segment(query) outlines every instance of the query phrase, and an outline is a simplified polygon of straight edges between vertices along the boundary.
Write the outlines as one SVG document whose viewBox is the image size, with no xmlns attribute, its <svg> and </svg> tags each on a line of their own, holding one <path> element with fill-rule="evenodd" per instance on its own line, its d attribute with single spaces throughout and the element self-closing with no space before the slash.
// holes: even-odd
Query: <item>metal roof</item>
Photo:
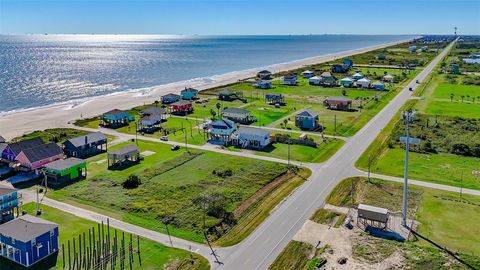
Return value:
<svg viewBox="0 0 480 270">
<path fill-rule="evenodd" d="M 239 108 L 227 108 L 223 110 L 223 114 L 224 113 L 236 114 L 247 115 L 251 114 L 251 112 L 245 109 Z"/>
<path fill-rule="evenodd" d="M 229 129 L 235 127 L 235 123 L 233 121 L 226 119 L 222 119 L 220 120 L 216 120 L 211 123 L 210 122 L 210 126 L 214 128 L 218 128 L 225 127 Z"/>
<path fill-rule="evenodd" d="M 162 98 L 165 97 L 180 97 L 180 95 L 172 93 L 168 93 L 170 94 L 163 95 Z"/>
<path fill-rule="evenodd" d="M 90 143 L 95 142 L 101 141 L 102 140 L 106 140 L 106 136 L 100 132 L 95 132 L 80 136 L 66 140 L 69 142 L 74 146 L 77 147 L 83 146 Z"/>
<path fill-rule="evenodd" d="M 238 132 L 240 134 L 249 134 L 263 136 L 270 136 L 270 132 L 268 130 L 259 128 L 247 127 L 241 127 Z"/>
<path fill-rule="evenodd" d="M 84 164 L 86 163 L 85 160 L 72 157 L 62 160 L 59 160 L 49 163 L 45 165 L 45 168 L 54 170 L 58 171 L 62 171 L 73 167 L 83 163 Z"/>
<path fill-rule="evenodd" d="M 35 238 L 44 234 L 56 228 L 59 228 L 57 224 L 43 219 L 32 216 L 27 214 L 19 217 L 4 224 L 0 226 L 0 234 L 6 236 L 11 237 L 24 243 L 28 242 Z"/>
<path fill-rule="evenodd" d="M 314 117 L 318 116 L 319 114 L 318 112 L 311 110 L 307 110 L 303 111 L 297 114 L 297 116 L 301 116 Z"/>
<path fill-rule="evenodd" d="M 145 109 L 140 112 L 141 114 L 146 115 L 162 115 L 166 112 L 164 108 L 158 107 L 151 107 L 146 109 Z"/>
<path fill-rule="evenodd" d="M 364 204 L 359 204 L 358 206 L 358 210 L 364 210 L 369 211 L 386 215 L 387 213 L 388 215 L 388 209 Z"/>
<path fill-rule="evenodd" d="M 109 111 L 104 113 L 104 115 L 117 115 L 125 113 L 127 111 L 116 109 L 111 110 Z"/>
<path fill-rule="evenodd" d="M 170 105 L 173 106 L 182 106 L 187 105 L 192 103 L 189 101 L 184 100 L 180 100 L 180 101 L 175 102 Z"/>
<path fill-rule="evenodd" d="M 353 80 L 351 78 L 347 77 L 340 80 L 343 81 L 353 82 Z"/>
<path fill-rule="evenodd" d="M 139 148 L 133 145 L 127 145 L 127 146 L 108 152 L 109 155 L 124 155 L 128 154 L 135 153 L 139 152 Z"/>
<path fill-rule="evenodd" d="M 63 154 L 63 151 L 57 144 L 53 143 L 48 143 L 50 144 L 45 144 L 32 148 L 26 149 L 22 151 L 31 163 L 49 158 L 58 155 Z"/>
<path fill-rule="evenodd" d="M 44 144 L 43 140 L 39 137 L 35 137 L 37 138 L 34 138 L 17 142 L 8 144 L 8 146 L 15 155 L 17 155 L 24 150 L 30 148 L 37 147 Z"/>
<path fill-rule="evenodd" d="M 0 196 L 6 195 L 11 193 L 15 191 L 17 191 L 17 189 L 13 187 L 14 186 L 10 183 L 5 181 L 0 181 Z"/>
</svg>

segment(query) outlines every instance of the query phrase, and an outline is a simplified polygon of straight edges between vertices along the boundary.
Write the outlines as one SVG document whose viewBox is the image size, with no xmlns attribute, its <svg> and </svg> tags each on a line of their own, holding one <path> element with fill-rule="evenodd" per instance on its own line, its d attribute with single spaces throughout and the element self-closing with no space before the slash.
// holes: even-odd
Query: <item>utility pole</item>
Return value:
<svg viewBox="0 0 480 270">
<path fill-rule="evenodd" d="M 408 183 L 408 160 L 410 140 L 410 125 L 413 121 L 415 117 L 415 113 L 411 110 L 407 111 L 403 111 L 401 114 L 401 118 L 406 126 L 405 149 L 405 158 L 404 177 L 403 198 L 402 221 L 402 225 L 407 228 L 407 205 Z"/>
</svg>

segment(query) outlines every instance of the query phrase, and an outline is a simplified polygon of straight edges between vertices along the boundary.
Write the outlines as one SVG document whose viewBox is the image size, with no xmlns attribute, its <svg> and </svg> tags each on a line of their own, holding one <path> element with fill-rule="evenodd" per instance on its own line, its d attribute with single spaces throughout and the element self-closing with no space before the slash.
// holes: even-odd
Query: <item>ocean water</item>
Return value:
<svg viewBox="0 0 480 270">
<path fill-rule="evenodd" d="M 83 100 L 87 98 L 119 92 L 146 88 L 196 78 L 203 78 L 224 73 L 266 66 L 305 58 L 375 45 L 410 38 L 410 36 L 398 36 L 326 35 L 294 36 L 151 36 L 129 35 L 32 35 L 4 36 L 0 35 L 0 113 L 44 106 L 74 100 Z"/>
</svg>

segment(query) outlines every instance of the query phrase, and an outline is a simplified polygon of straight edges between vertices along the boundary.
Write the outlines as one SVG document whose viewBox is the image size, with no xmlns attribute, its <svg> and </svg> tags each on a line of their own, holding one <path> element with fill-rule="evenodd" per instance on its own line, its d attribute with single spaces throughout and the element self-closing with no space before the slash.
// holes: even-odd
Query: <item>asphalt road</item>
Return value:
<svg viewBox="0 0 480 270">
<path fill-rule="evenodd" d="M 331 158 L 318 169 L 314 171 L 311 178 L 275 209 L 267 219 L 245 240 L 234 248 L 233 252 L 226 254 L 220 253 L 222 265 L 215 264 L 213 269 L 267 269 L 270 265 L 314 211 L 323 205 L 326 197 L 337 183 L 343 179 L 352 175 L 359 175 L 354 165 L 357 160 L 393 117 L 397 117 L 397 113 L 400 109 L 411 96 L 413 92 L 408 90 L 410 86 L 415 90 L 418 86 L 415 80 L 423 81 L 427 76 L 448 52 L 453 43 L 445 49 L 423 70 L 393 99 L 349 141 Z"/>
</svg>

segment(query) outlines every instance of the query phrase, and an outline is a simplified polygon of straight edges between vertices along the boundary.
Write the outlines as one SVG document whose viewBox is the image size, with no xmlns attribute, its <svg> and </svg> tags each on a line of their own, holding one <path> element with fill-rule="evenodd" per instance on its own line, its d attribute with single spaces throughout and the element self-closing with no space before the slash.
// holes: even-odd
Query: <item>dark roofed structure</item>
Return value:
<svg viewBox="0 0 480 270">
<path fill-rule="evenodd" d="M 104 115 L 120 115 L 126 113 L 126 111 L 117 109 L 112 109 L 114 110 L 111 110 L 107 112 L 104 113 Z"/>
<path fill-rule="evenodd" d="M 145 109 L 141 111 L 140 110 L 140 114 L 145 116 L 150 115 L 162 115 L 166 113 L 166 110 L 164 108 L 158 107 L 152 107 Z"/>
<path fill-rule="evenodd" d="M 40 137 L 36 137 L 36 138 L 29 139 L 13 143 L 8 144 L 8 148 L 15 154 L 16 157 L 21 152 L 26 149 L 32 148 L 40 146 L 44 144 L 44 142 Z"/>
<path fill-rule="evenodd" d="M 56 170 L 57 171 L 61 171 L 66 170 L 77 165 L 85 163 L 85 160 L 71 157 L 63 160 L 58 160 L 50 163 L 46 165 L 45 166 L 46 169 Z"/>
<path fill-rule="evenodd" d="M 85 135 L 76 137 L 68 140 L 63 143 L 64 150 L 68 157 L 77 157 L 82 158 L 100 153 L 107 149 L 107 137 L 103 133 L 99 132 L 90 133 Z"/>
<path fill-rule="evenodd" d="M 24 155 L 28 158 L 28 160 L 32 163 L 40 161 L 54 157 L 59 155 L 63 155 L 63 151 L 57 144 L 53 143 L 48 143 L 50 144 L 44 144 L 33 148 L 29 148 L 22 151 Z"/>
<path fill-rule="evenodd" d="M 6 141 L 4 137 L 0 136 L 0 143 L 5 143 Z"/>
</svg>

